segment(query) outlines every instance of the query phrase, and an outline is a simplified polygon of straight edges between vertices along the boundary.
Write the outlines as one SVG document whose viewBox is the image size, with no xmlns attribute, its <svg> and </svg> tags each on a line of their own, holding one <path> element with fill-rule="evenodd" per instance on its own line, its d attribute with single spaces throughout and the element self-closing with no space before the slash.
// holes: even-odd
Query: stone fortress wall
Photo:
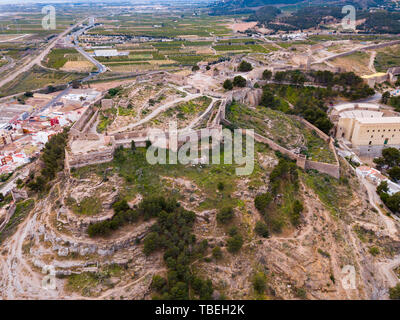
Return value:
<svg viewBox="0 0 400 320">
<path fill-rule="evenodd" d="M 301 121 L 304 125 L 317 133 L 319 137 L 329 144 L 330 149 L 334 154 L 336 160 L 335 164 L 326 163 L 309 160 L 302 154 L 297 154 L 281 146 L 272 140 L 256 133 L 252 134 L 257 142 L 263 143 L 269 145 L 269 147 L 275 151 L 278 151 L 287 156 L 291 159 L 296 161 L 297 165 L 301 168 L 305 170 L 313 169 L 318 171 L 322 173 L 325 173 L 337 179 L 341 178 L 340 177 L 340 165 L 338 156 L 336 150 L 334 146 L 334 140 L 326 134 L 316 127 L 304 119 L 296 116 L 297 120 Z M 226 105 L 230 104 L 233 100 L 227 100 L 219 114 L 220 120 L 222 124 L 227 125 L 232 125 L 230 121 L 225 118 L 225 111 Z M 243 129 L 244 134 L 248 134 L 249 132 Z"/>
<path fill-rule="evenodd" d="M 147 141 L 151 138 L 147 129 L 141 131 L 136 131 L 116 133 L 108 136 L 110 140 L 109 147 L 104 150 L 72 155 L 66 148 L 65 165 L 65 169 L 68 174 L 71 168 L 75 168 L 112 161 L 115 149 L 121 146 L 128 148 L 133 140 L 137 146 L 146 146 Z M 302 118 L 297 117 L 304 125 L 313 130 L 325 141 L 329 144 L 329 147 L 335 155 L 336 163 L 332 164 L 325 163 L 308 160 L 304 155 L 298 154 L 286 149 L 275 142 L 265 137 L 255 133 L 254 137 L 256 141 L 267 144 L 274 150 L 278 151 L 296 161 L 297 165 L 303 169 L 314 169 L 332 176 L 336 178 L 340 178 L 340 166 L 332 138 L 327 135 L 307 121 Z M 208 129 L 216 129 L 222 132 L 222 128 L 221 124 L 230 125 L 230 122 L 225 118 L 226 106 L 234 100 L 248 105 L 255 106 L 259 104 L 262 94 L 262 89 L 254 89 L 246 87 L 232 92 L 224 99 L 222 99 L 220 105 L 217 110 L 211 108 L 204 118 L 209 117 L 207 124 Z M 91 105 L 71 129 L 71 134 L 73 139 L 88 139 L 90 128 L 95 124 L 99 111 L 94 109 Z M 190 136 L 197 136 L 199 139 L 203 133 L 201 129 L 188 132 L 178 131 L 178 147 L 190 139 Z M 164 132 L 166 139 L 169 138 L 168 132 Z M 244 133 L 249 133 L 244 129 Z"/>
</svg>

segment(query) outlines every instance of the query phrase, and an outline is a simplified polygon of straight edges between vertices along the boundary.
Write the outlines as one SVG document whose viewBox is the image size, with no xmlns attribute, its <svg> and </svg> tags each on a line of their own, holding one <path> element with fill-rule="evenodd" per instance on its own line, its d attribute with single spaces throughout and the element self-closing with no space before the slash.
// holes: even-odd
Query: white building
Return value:
<svg viewBox="0 0 400 320">
<path fill-rule="evenodd" d="M 125 56 L 129 54 L 129 52 L 119 52 L 118 50 L 114 49 L 108 49 L 106 50 L 95 50 L 94 52 L 94 56 L 97 57 L 110 57 L 121 56 Z"/>
</svg>

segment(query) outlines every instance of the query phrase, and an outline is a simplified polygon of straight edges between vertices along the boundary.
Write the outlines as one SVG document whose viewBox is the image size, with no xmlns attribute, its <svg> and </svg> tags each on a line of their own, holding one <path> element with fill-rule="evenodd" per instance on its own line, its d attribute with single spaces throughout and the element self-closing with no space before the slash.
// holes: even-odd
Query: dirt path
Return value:
<svg viewBox="0 0 400 320">
<path fill-rule="evenodd" d="M 377 52 L 376 51 L 372 51 L 370 55 L 369 68 L 370 69 L 372 73 L 376 73 L 376 70 L 374 65 L 375 59 L 377 55 Z"/>
<path fill-rule="evenodd" d="M 154 110 L 148 115 L 144 118 L 139 121 L 120 128 L 111 132 L 108 133 L 109 135 L 128 130 L 132 129 L 141 125 L 151 120 L 157 116 L 159 114 L 167 110 L 173 106 L 178 103 L 190 101 L 191 100 L 203 96 L 200 94 L 192 94 L 188 93 L 186 97 L 176 99 L 158 107 L 158 108 Z"/>
<path fill-rule="evenodd" d="M 367 191 L 370 204 L 376 209 L 379 214 L 381 224 L 385 227 L 385 230 L 389 233 L 390 237 L 397 241 L 399 241 L 399 233 L 394 220 L 390 217 L 383 213 L 379 205 L 380 204 L 382 203 L 375 191 L 375 186 L 373 185 L 364 178 L 360 178 L 361 183 L 365 186 Z"/>
</svg>

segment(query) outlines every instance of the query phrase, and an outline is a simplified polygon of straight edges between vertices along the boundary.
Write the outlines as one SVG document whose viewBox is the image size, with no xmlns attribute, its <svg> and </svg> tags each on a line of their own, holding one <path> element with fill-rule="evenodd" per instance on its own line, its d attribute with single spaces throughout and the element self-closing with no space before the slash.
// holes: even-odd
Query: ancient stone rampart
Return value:
<svg viewBox="0 0 400 320">
<path fill-rule="evenodd" d="M 313 169 L 318 171 L 322 173 L 325 173 L 337 179 L 341 178 L 340 177 L 340 165 L 339 161 L 334 144 L 333 139 L 304 119 L 299 117 L 295 117 L 300 121 L 309 128 L 317 133 L 319 137 L 328 143 L 330 150 L 334 153 L 335 159 L 335 164 L 332 164 L 314 161 L 307 159 L 304 155 L 295 153 L 281 146 L 272 140 L 254 132 L 252 133 L 244 129 L 241 131 L 245 134 L 250 134 L 254 137 L 255 141 L 266 144 L 273 150 L 279 152 L 293 160 L 295 160 L 297 165 L 301 168 L 305 170 Z M 233 124 L 225 118 L 225 110 L 219 114 L 221 114 L 221 123 L 228 126 Z"/>
</svg>

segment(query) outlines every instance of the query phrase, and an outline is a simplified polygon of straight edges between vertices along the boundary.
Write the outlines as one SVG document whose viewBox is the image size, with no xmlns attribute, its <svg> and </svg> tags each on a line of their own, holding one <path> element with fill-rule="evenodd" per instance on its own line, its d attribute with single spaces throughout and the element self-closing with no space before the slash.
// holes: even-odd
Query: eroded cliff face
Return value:
<svg viewBox="0 0 400 320">
<path fill-rule="evenodd" d="M 388 299 L 388 288 L 396 284 L 397 279 L 392 270 L 399 262 L 398 255 L 400 244 L 398 237 L 399 223 L 383 215 L 369 203 L 368 194 L 347 165 L 342 162 L 342 177 L 340 181 L 314 172 L 310 173 L 299 171 L 299 192 L 304 208 L 299 226 L 295 228 L 289 225 L 284 226 L 281 233 L 272 233 L 269 238 L 262 238 L 254 232 L 255 223 L 262 219 L 254 204 L 255 195 L 268 190 L 268 174 L 278 161 L 272 152 L 257 155 L 260 166 L 264 170 L 258 180 L 253 177 L 236 178 L 231 197 L 238 200 L 232 225 L 237 227 L 244 240 L 241 250 L 235 254 L 229 253 L 226 248 L 229 226 L 221 226 L 216 220 L 217 209 L 203 208 L 209 194 L 200 181 L 189 177 L 160 176 L 160 180 L 163 186 L 179 195 L 179 200 L 186 209 L 194 211 L 197 217 L 193 230 L 198 242 L 207 238 L 209 246 L 203 257 L 191 262 L 193 273 L 213 279 L 214 298 L 225 297 L 236 299 Z M 143 252 L 143 240 L 154 220 L 136 222 L 122 227 L 105 238 L 89 238 L 86 227 L 91 223 L 108 219 L 113 216 L 112 204 L 120 193 L 130 194 L 129 206 L 134 207 L 144 198 L 133 184 L 128 183 L 116 173 L 86 169 L 85 175 L 61 176 L 55 181 L 51 190 L 45 198 L 36 199 L 35 207 L 14 233 L 1 244 L 0 267 L 0 294 L 3 299 L 27 298 L 34 299 L 68 299 L 85 297 L 91 299 L 150 299 L 154 293 L 150 287 L 153 275 L 166 275 L 167 271 L 162 250 L 147 256 Z M 252 283 L 253 275 L 262 272 L 266 277 L 266 291 L 261 294 L 255 292 Z M 222 258 L 217 260 L 212 255 L 212 247 L 222 247 Z M 347 271 L 354 267 L 354 283 Z M 283 202 L 282 195 L 278 194 L 274 201 Z"/>
</svg>

